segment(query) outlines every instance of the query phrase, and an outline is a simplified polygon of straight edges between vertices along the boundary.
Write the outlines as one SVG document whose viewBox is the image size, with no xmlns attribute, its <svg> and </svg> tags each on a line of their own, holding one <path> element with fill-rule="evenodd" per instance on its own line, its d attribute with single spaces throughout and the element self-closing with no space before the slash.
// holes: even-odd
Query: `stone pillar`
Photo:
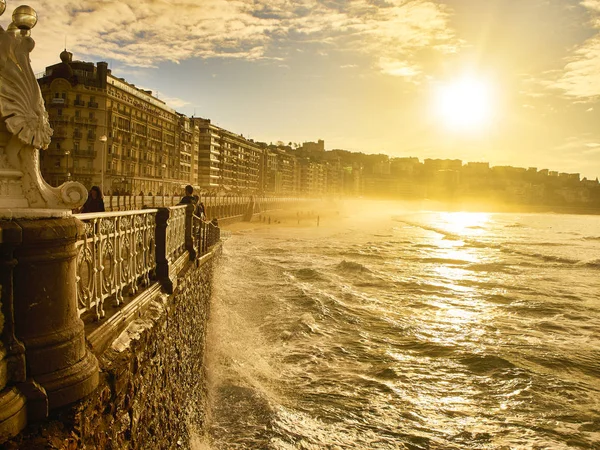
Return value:
<svg viewBox="0 0 600 450">
<path fill-rule="evenodd" d="M 40 385 L 46 391 L 49 409 L 56 408 L 78 400 L 92 392 L 97 386 L 99 373 L 97 360 L 86 348 L 83 323 L 78 314 L 76 291 L 76 240 L 84 232 L 83 224 L 77 219 L 71 217 L 59 219 L 20 220 L 13 221 L 21 228 L 22 242 L 13 252 L 17 263 L 14 269 L 14 307 L 16 336 L 25 344 L 27 376 Z"/>
<path fill-rule="evenodd" d="M 173 281 L 170 277 L 169 263 L 167 259 L 167 234 L 168 220 L 170 216 L 170 212 L 169 208 L 158 208 L 156 216 L 155 241 L 156 275 L 161 285 L 166 293 L 171 294 L 173 293 L 174 286 Z"/>
<path fill-rule="evenodd" d="M 189 253 L 189 259 L 192 261 L 196 259 L 196 252 L 194 244 L 193 227 L 195 218 L 193 217 L 195 210 L 195 204 L 188 204 L 186 208 L 185 229 L 185 243 L 186 249 Z"/>
<path fill-rule="evenodd" d="M 0 221 L 0 356 L 0 443 L 17 434 L 25 427 L 27 420 L 26 398 L 14 384 L 25 382 L 25 349 L 22 343 L 17 340 L 14 333 L 13 290 L 12 276 L 16 262 L 13 257 L 13 250 L 21 241 L 21 230 L 16 224 L 6 221 Z"/>
</svg>

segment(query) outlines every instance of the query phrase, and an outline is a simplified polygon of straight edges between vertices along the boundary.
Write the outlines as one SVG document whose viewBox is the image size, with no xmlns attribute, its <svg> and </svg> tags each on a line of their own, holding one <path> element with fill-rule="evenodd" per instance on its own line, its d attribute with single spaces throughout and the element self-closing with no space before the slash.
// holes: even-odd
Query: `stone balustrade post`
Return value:
<svg viewBox="0 0 600 450">
<path fill-rule="evenodd" d="M 16 264 L 13 254 L 14 249 L 21 241 L 21 230 L 15 223 L 1 220 L 0 225 L 0 360 L 0 443 L 20 432 L 25 426 L 27 422 L 27 410 L 25 406 L 26 400 L 25 396 L 15 385 L 25 381 L 25 349 L 22 343 L 15 337 L 14 322 L 13 271 Z M 47 413 L 47 403 L 42 405 L 44 417 Z"/>
<path fill-rule="evenodd" d="M 170 277 L 169 264 L 167 257 L 167 232 L 168 222 L 170 215 L 170 208 L 162 207 L 158 209 L 156 216 L 155 241 L 156 245 L 155 255 L 156 259 L 156 275 L 165 292 L 172 294 L 174 289 L 173 281 Z"/>
<path fill-rule="evenodd" d="M 193 230 L 195 206 L 194 204 L 190 204 L 186 206 L 185 229 L 185 245 L 186 249 L 189 253 L 189 260 L 196 260 L 196 251 L 194 245 L 194 241 Z"/>
<path fill-rule="evenodd" d="M 13 221 L 21 228 L 22 242 L 13 250 L 16 263 L 13 274 L 15 331 L 18 339 L 25 345 L 27 378 L 37 383 L 45 390 L 49 409 L 57 408 L 80 399 L 93 391 L 98 383 L 98 362 L 86 347 L 83 322 L 78 315 L 76 288 L 76 260 L 77 254 L 76 241 L 84 231 L 83 223 L 73 217 L 57 219 L 20 220 Z"/>
</svg>

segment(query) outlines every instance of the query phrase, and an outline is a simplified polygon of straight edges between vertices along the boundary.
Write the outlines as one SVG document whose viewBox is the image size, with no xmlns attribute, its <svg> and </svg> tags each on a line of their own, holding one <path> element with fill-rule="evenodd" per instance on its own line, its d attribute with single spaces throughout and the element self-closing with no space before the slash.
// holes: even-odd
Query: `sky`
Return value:
<svg viewBox="0 0 600 450">
<path fill-rule="evenodd" d="M 600 0 L 118 0 L 37 0 L 27 2 L 38 12 L 38 23 L 31 33 L 37 45 L 30 57 L 35 73 L 59 61 L 59 53 L 66 47 L 79 60 L 108 62 L 113 74 L 152 92 L 180 113 L 208 118 L 221 127 L 259 141 L 293 143 L 323 139 L 327 150 L 337 149 L 386 154 L 396 157 L 443 158 L 555 170 L 593 178 L 600 177 Z M 5 29 L 17 4 L 10 3 L 0 21 Z"/>
</svg>

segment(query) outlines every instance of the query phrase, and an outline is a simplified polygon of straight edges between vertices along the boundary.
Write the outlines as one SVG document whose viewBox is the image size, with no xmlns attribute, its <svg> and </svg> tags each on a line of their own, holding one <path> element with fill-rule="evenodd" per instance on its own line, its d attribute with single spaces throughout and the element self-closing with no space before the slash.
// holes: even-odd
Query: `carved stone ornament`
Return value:
<svg viewBox="0 0 600 450">
<path fill-rule="evenodd" d="M 75 182 L 67 182 L 56 188 L 47 184 L 41 175 L 39 164 L 39 153 L 48 147 L 52 134 L 40 89 L 30 64 L 29 55 L 36 43 L 29 35 L 38 18 L 34 10 L 27 6 L 19 6 L 13 13 L 13 21 L 5 31 L 0 25 L 0 219 L 21 218 L 64 217 L 71 214 L 71 210 L 80 207 L 87 199 L 87 190 L 82 184 Z M 4 12 L 5 0 L 0 0 L 0 15 Z"/>
</svg>

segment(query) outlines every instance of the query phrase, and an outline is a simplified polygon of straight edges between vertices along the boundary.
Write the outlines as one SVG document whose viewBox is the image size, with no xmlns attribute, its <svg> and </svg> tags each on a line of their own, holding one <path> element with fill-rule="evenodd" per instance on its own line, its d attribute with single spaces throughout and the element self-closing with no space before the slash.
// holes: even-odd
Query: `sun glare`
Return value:
<svg viewBox="0 0 600 450">
<path fill-rule="evenodd" d="M 453 81 L 439 85 L 435 93 L 434 106 L 436 116 L 440 119 L 445 127 L 452 131 L 480 131 L 489 125 L 493 110 L 492 91 L 491 86 L 482 80 L 472 77 L 464 77 Z"/>
</svg>

